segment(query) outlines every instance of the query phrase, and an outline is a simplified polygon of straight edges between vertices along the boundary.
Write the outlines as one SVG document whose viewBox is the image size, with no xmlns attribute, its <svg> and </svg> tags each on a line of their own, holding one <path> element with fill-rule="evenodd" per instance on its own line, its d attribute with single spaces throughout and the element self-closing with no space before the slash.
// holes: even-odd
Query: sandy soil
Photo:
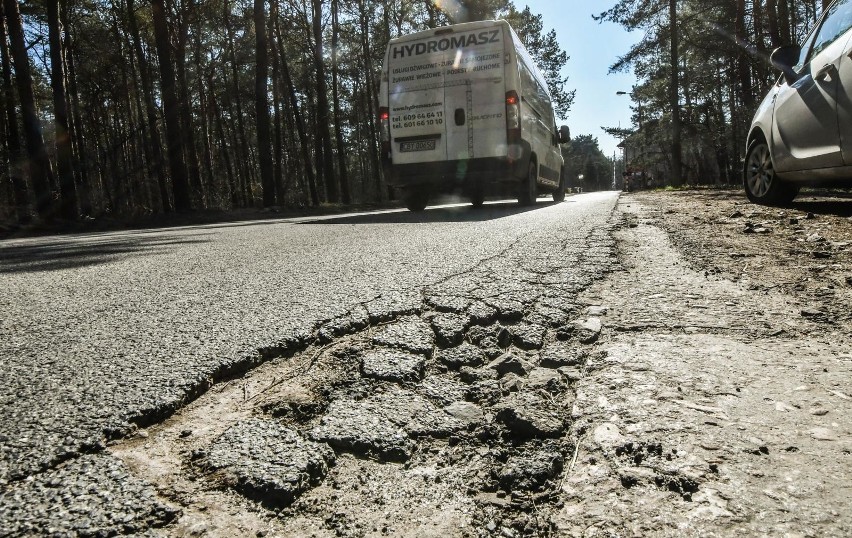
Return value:
<svg viewBox="0 0 852 538">
<path fill-rule="evenodd" d="M 587 292 L 584 300 L 609 306 L 602 345 L 609 354 L 599 363 L 587 366 L 586 375 L 575 387 L 577 395 L 575 431 L 582 436 L 579 464 L 565 483 L 566 508 L 556 516 L 559 528 L 569 535 L 737 535 L 842 536 L 852 532 L 849 505 L 852 449 L 849 376 L 852 371 L 850 335 L 852 221 L 847 216 L 852 202 L 804 201 L 793 209 L 782 210 L 749 205 L 738 192 L 643 193 L 623 196 L 619 206 L 626 224 L 617 234 L 623 270 Z"/>
</svg>

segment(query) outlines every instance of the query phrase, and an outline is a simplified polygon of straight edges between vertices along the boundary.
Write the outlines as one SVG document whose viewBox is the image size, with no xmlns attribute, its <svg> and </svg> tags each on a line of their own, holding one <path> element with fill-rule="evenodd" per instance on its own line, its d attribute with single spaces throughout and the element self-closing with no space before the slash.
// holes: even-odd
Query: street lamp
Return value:
<svg viewBox="0 0 852 538">
<path fill-rule="evenodd" d="M 644 154 L 644 145 L 642 131 L 643 121 L 641 97 L 636 94 L 636 87 L 634 86 L 631 92 L 621 91 L 616 92 L 617 96 L 629 95 L 637 101 L 638 123 L 638 128 L 637 132 L 639 136 L 639 159 L 641 167 L 641 177 L 642 185 L 644 188 L 645 177 Z M 625 161 L 627 156 L 625 150 Z"/>
<path fill-rule="evenodd" d="M 630 95 L 636 99 L 638 110 L 638 122 L 639 132 L 642 128 L 642 107 L 641 98 L 635 94 L 635 89 L 631 92 L 621 91 L 617 91 L 615 95 L 621 96 L 626 95 Z"/>
</svg>

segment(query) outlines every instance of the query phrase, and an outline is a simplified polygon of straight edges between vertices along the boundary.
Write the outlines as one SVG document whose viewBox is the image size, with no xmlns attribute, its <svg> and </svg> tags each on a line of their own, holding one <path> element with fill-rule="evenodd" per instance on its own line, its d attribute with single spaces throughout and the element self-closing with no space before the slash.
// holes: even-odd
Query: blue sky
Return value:
<svg viewBox="0 0 852 538">
<path fill-rule="evenodd" d="M 618 141 L 604 133 L 600 126 L 630 126 L 631 113 L 629 96 L 617 96 L 616 91 L 630 91 L 635 79 L 632 73 L 607 74 L 609 67 L 635 43 L 642 39 L 639 33 L 628 33 L 619 26 L 607 22 L 599 23 L 592 19 L 591 14 L 598 14 L 615 5 L 616 0 L 514 0 L 515 7 L 520 11 L 527 4 L 533 13 L 542 15 L 545 32 L 554 29 L 561 47 L 569 54 L 570 59 L 564 72 L 569 76 L 568 89 L 576 89 L 575 101 L 565 123 L 570 127 L 572 135 L 590 134 L 598 138 L 602 152 L 611 157 Z"/>
</svg>

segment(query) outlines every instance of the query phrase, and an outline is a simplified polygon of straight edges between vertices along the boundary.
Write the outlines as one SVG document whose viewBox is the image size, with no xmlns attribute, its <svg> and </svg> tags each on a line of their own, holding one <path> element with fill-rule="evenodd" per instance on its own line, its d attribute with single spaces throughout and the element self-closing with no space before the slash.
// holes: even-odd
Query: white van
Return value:
<svg viewBox="0 0 852 538">
<path fill-rule="evenodd" d="M 481 205 L 487 193 L 498 188 L 500 183 L 511 183 L 522 205 L 534 204 L 540 192 L 551 192 L 555 201 L 563 201 L 565 194 L 565 175 L 559 144 L 569 141 L 568 127 L 563 127 L 557 132 L 551 97 L 544 79 L 515 32 L 505 20 L 458 24 L 399 37 L 390 41 L 383 64 L 379 102 L 379 116 L 383 163 L 391 186 L 402 188 L 407 206 L 412 211 L 424 210 L 432 193 L 462 188 L 475 207 Z"/>
</svg>

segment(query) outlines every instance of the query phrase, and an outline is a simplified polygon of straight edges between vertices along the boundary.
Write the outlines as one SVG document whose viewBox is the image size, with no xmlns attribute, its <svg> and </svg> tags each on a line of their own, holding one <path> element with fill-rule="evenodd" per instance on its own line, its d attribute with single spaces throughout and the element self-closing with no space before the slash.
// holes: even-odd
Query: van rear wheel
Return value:
<svg viewBox="0 0 852 538">
<path fill-rule="evenodd" d="M 421 186 L 413 186 L 406 189 L 404 194 L 404 198 L 407 209 L 413 212 L 420 212 L 426 209 L 429 199 L 429 192 L 428 187 L 420 185 Z"/>
<path fill-rule="evenodd" d="M 526 206 L 534 205 L 537 199 L 538 192 L 537 189 L 537 165 L 535 161 L 531 159 L 529 166 L 528 176 L 526 182 L 521 186 L 521 190 L 518 197 L 519 205 Z"/>
<path fill-rule="evenodd" d="M 482 206 L 485 200 L 485 193 L 483 188 L 479 187 L 473 190 L 470 195 L 471 204 L 474 208 L 478 208 Z"/>
</svg>

